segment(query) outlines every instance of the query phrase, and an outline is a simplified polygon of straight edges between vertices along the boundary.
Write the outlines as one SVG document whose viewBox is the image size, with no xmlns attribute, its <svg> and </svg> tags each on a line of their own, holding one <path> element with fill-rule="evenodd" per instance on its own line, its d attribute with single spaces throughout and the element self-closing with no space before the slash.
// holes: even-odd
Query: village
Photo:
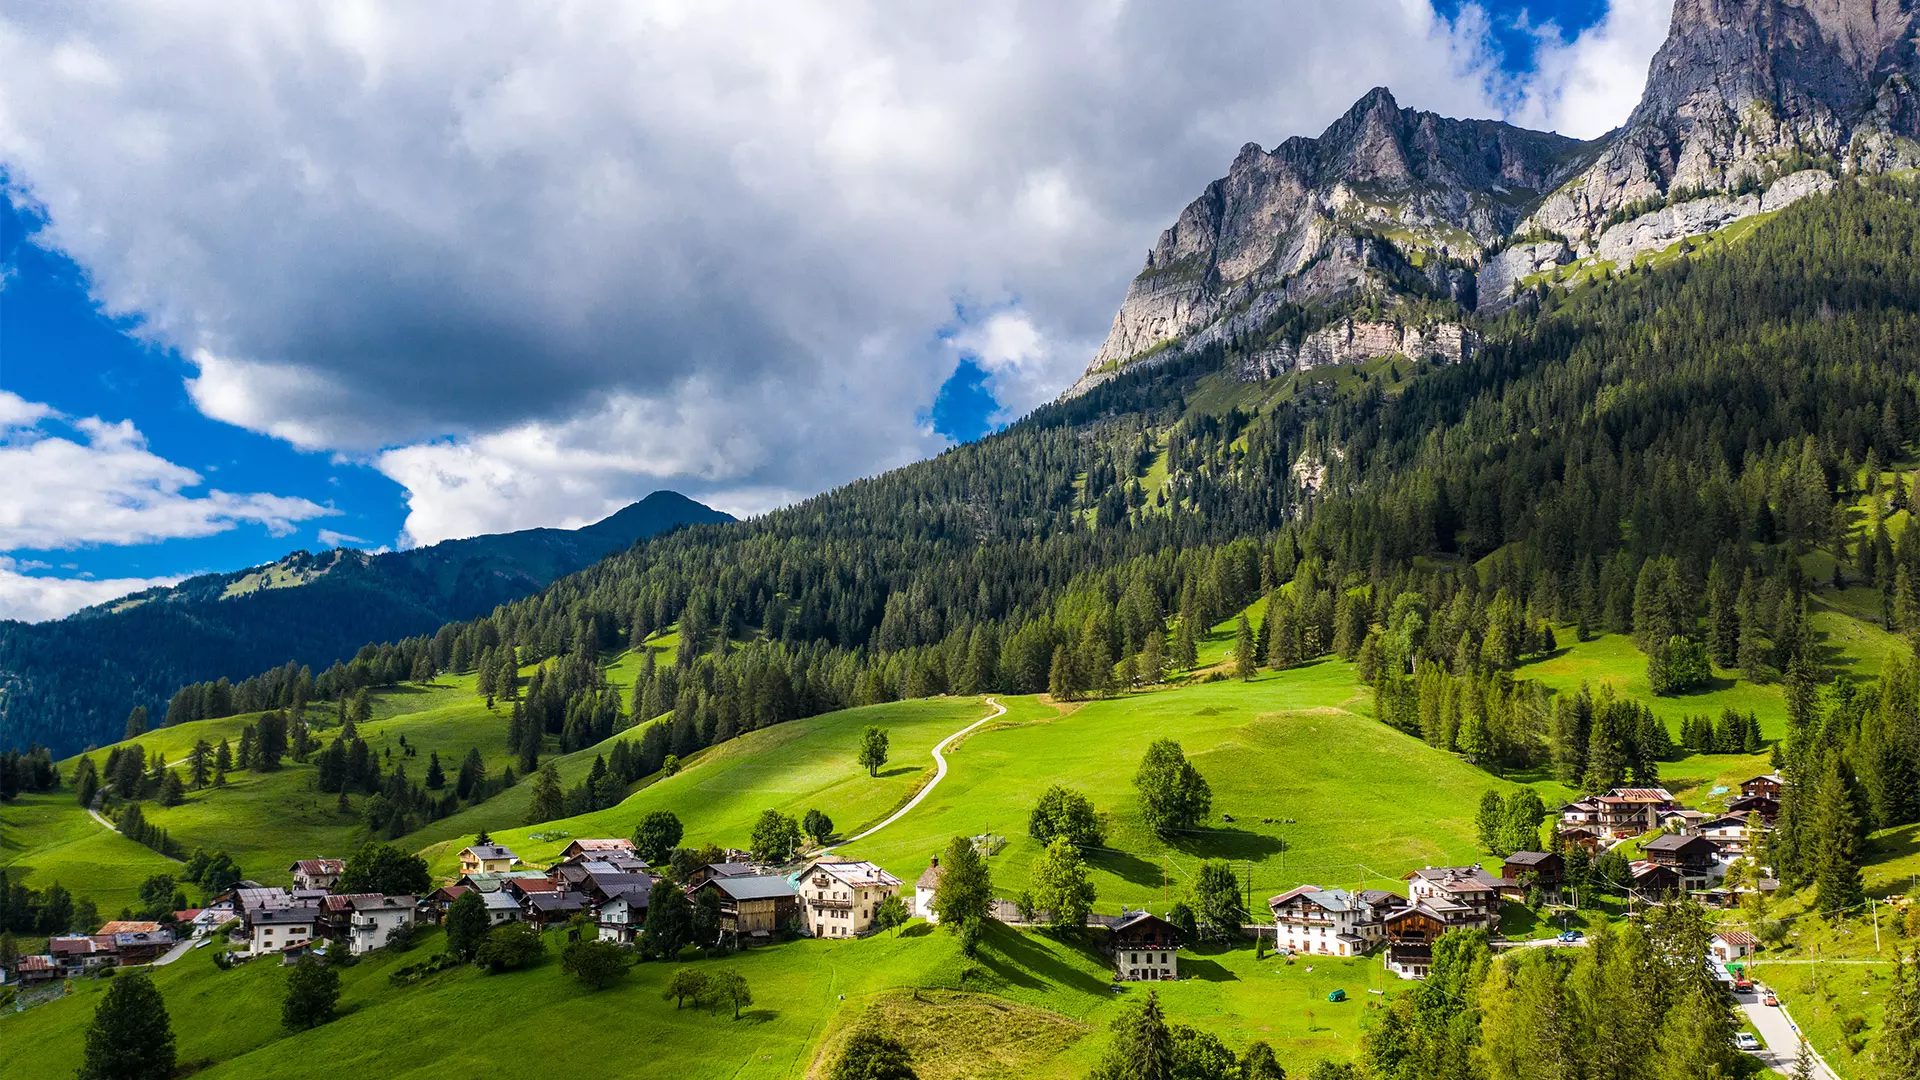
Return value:
<svg viewBox="0 0 1920 1080">
<path fill-rule="evenodd" d="M 344 858 L 305 858 L 286 868 L 292 883 L 282 888 L 246 879 L 193 908 L 156 920 L 110 919 L 91 934 L 50 937 L 45 952 L 19 956 L 0 969 L 0 981 L 28 987 L 120 967 L 168 963 L 189 951 L 222 941 L 224 964 L 270 959 L 290 965 L 309 953 L 355 956 L 409 944 L 417 927 L 439 924 L 462 896 L 477 895 L 489 927 L 516 923 L 633 948 L 642 944 L 657 885 L 670 877 L 689 902 L 712 910 L 716 940 L 695 944 L 726 949 L 765 945 L 793 937 L 857 939 L 915 916 L 937 924 L 936 896 L 943 869 L 936 856 L 911 887 L 875 863 L 823 853 L 791 865 L 766 865 L 735 849 L 678 874 L 648 865 L 627 838 L 574 838 L 546 868 L 526 865 L 512 850 L 483 835 L 458 853 L 458 876 L 422 895 L 343 892 Z M 1241 930 L 1288 958 L 1376 956 L 1399 979 L 1422 980 L 1429 973 L 1435 940 L 1451 930 L 1479 930 L 1501 943 L 1502 909 L 1518 904 L 1571 915 L 1583 902 L 1568 877 L 1568 861 L 1637 845 L 1638 857 L 1625 861 L 1631 880 L 1607 883 L 1633 910 L 1685 895 L 1710 908 L 1733 908 L 1747 895 L 1771 893 L 1779 884 L 1753 862 L 1778 814 L 1784 780 L 1766 773 L 1726 793 L 1724 814 L 1687 808 L 1661 788 L 1618 788 L 1561 806 L 1552 825 L 1553 851 L 1517 850 L 1498 857 L 1498 872 L 1479 865 L 1423 867 L 1404 874 L 1405 892 L 1299 885 L 1267 900 L 1267 921 L 1248 921 Z M 1087 916 L 1118 982 L 1178 980 L 1181 951 L 1191 946 L 1192 929 L 1142 909 Z M 1737 964 L 1759 944 L 1750 932 L 1731 929 L 1714 934 L 1709 949 L 1717 965 Z M 994 900 L 992 916 L 1015 927 L 1035 922 L 1014 901 Z M 1582 931 L 1570 929 L 1536 943 L 1579 945 Z"/>
</svg>

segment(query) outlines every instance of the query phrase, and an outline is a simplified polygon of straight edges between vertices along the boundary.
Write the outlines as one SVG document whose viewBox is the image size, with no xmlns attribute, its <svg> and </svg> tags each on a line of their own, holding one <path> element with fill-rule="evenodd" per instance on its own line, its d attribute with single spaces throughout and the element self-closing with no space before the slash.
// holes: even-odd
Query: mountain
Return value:
<svg viewBox="0 0 1920 1080">
<path fill-rule="evenodd" d="M 145 590 L 47 624 L 0 623 L 0 747 L 38 742 L 66 750 L 116 737 L 134 704 L 161 712 L 172 692 L 185 683 L 246 676 L 289 660 L 318 669 L 351 657 L 366 642 L 429 633 L 448 622 L 478 616 L 655 534 L 691 524 L 730 522 L 733 518 L 673 492 L 660 491 L 580 530 L 541 528 L 448 541 L 407 551 L 372 554 L 354 550 L 296 551 L 271 564 L 190 579 L 173 586 Z"/>
<path fill-rule="evenodd" d="M 1261 371 L 1288 362 L 1318 321 L 1298 318 L 1302 304 L 1338 313 L 1368 307 L 1362 336 L 1411 323 L 1429 331 L 1473 312 L 1496 313 L 1533 288 L 1568 284 L 1831 188 L 1841 175 L 1892 172 L 1920 164 L 1920 12 L 1910 0 L 1679 0 L 1639 104 L 1625 126 L 1593 142 L 1400 108 L 1386 89 L 1372 90 L 1317 138 L 1291 138 L 1269 153 L 1251 143 L 1161 237 L 1128 290 L 1106 340 L 1068 396 L 1081 394 L 1131 364 L 1222 343 Z M 1452 345 L 1433 354 L 1457 361 L 1462 350 Z M 1366 347 L 1338 355 L 1363 360 Z"/>
</svg>

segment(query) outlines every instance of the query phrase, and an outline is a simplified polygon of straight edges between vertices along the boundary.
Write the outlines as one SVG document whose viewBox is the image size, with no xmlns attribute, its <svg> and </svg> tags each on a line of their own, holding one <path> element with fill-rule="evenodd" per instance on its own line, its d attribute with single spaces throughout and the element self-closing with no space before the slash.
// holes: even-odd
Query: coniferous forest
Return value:
<svg viewBox="0 0 1920 1080">
<path fill-rule="evenodd" d="M 1891 630 L 1920 636 L 1920 534 L 1891 543 L 1882 520 L 1916 495 L 1879 478 L 1920 433 L 1920 375 L 1910 362 L 1920 323 L 1920 211 L 1913 186 L 1882 178 L 1797 204 L 1741 245 L 1569 294 L 1546 290 L 1490 328 L 1486 347 L 1467 363 L 1424 366 L 1391 394 L 1382 379 L 1335 394 L 1306 395 L 1259 414 L 1192 412 L 1188 395 L 1229 359 L 1225 348 L 1131 371 L 1079 398 L 1044 407 L 1003 433 L 745 523 L 688 528 L 644 543 L 488 616 L 361 652 L 318 676 L 288 666 L 238 684 L 189 685 L 174 696 L 168 722 L 330 700 L 434 671 L 480 671 L 480 692 L 513 702 L 509 738 L 528 776 L 548 735 L 570 752 L 637 721 L 661 717 L 616 771 L 624 782 L 742 732 L 839 708 L 942 693 L 1102 693 L 1120 679 L 1154 682 L 1203 629 L 1265 595 L 1256 662 L 1282 668 L 1331 652 L 1356 661 L 1377 692 L 1381 719 L 1497 771 L 1541 767 L 1590 790 L 1656 780 L 1674 740 L 1643 706 L 1585 694 L 1553 696 L 1505 674 L 1525 657 L 1553 650 L 1553 625 L 1633 635 L 1657 687 L 1677 691 L 1710 676 L 1709 660 L 1785 686 L 1795 729 L 1782 764 L 1792 776 L 1833 771 L 1860 792 L 1859 829 L 1920 820 L 1920 673 L 1896 662 L 1878 687 L 1831 686 L 1807 616 L 1813 582 L 1798 557 L 1816 545 L 1845 555 L 1882 598 L 1879 616 Z M 614 700 L 593 658 L 677 630 L 676 664 L 648 666 L 626 702 Z M 1758 730 L 1720 716 L 1691 738 L 1757 745 Z M 1807 871 L 1789 803 L 1782 872 L 1794 880 Z M 1149 497 L 1141 480 L 1160 454 L 1169 479 Z M 1865 495 L 1878 510 L 1854 521 L 1841 509 Z M 1327 313 L 1288 313 L 1300 333 Z"/>
</svg>

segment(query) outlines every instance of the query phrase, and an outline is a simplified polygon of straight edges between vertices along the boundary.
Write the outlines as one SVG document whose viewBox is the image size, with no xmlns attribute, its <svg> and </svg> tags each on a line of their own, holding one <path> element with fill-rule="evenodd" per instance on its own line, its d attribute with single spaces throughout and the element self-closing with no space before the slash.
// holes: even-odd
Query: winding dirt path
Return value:
<svg viewBox="0 0 1920 1080">
<path fill-rule="evenodd" d="M 951 743 L 981 726 L 1004 715 L 1008 709 L 990 696 L 983 698 L 994 709 L 991 713 L 945 738 L 932 749 L 932 756 L 936 765 L 936 775 L 903 806 L 881 822 L 855 836 L 823 849 L 822 853 L 868 838 L 905 816 L 939 785 L 949 771 L 949 766 L 943 752 Z"/>
</svg>

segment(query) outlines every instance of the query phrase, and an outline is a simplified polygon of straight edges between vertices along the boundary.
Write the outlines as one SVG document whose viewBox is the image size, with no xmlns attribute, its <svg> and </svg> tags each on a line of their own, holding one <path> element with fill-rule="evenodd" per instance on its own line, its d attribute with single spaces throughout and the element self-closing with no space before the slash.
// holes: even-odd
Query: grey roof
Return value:
<svg viewBox="0 0 1920 1080">
<path fill-rule="evenodd" d="M 1165 922 L 1145 910 L 1139 910 L 1124 914 L 1115 921 L 1109 924 L 1111 930 L 1120 931 L 1150 920 Z"/>
<path fill-rule="evenodd" d="M 1713 846 L 1713 841 L 1697 835 L 1667 834 L 1656 838 L 1643 846 L 1643 851 L 1678 851 L 1698 843 L 1703 843 Z"/>
<path fill-rule="evenodd" d="M 527 899 L 528 906 L 544 913 L 584 910 L 587 905 L 585 898 L 576 893 L 549 892 L 530 894 Z"/>
<path fill-rule="evenodd" d="M 704 868 L 711 877 L 720 877 L 729 878 L 758 876 L 753 865 L 749 862 L 739 861 L 729 861 L 725 862 L 708 864 Z"/>
<path fill-rule="evenodd" d="M 501 845 L 493 844 L 491 845 L 474 845 L 462 850 L 462 854 L 470 853 L 479 859 L 488 860 L 506 859 L 511 860 L 516 858 L 515 854 L 509 849 Z"/>
<path fill-rule="evenodd" d="M 594 873 L 587 875 L 587 880 L 596 890 L 609 897 L 617 893 L 634 888 L 651 889 L 655 880 L 651 875 L 640 873 L 613 873 Z"/>
<path fill-rule="evenodd" d="M 519 904 L 510 896 L 503 892 L 483 893 L 483 902 L 486 908 L 494 910 L 519 910 Z"/>
<path fill-rule="evenodd" d="M 416 898 L 411 895 L 395 895 L 389 896 L 373 895 L 351 897 L 350 907 L 355 911 L 402 910 L 411 910 L 416 904 Z"/>
<path fill-rule="evenodd" d="M 1505 857 L 1505 862 L 1520 865 L 1538 865 L 1554 857 L 1553 853 L 1525 851 L 1515 851 Z"/>
<path fill-rule="evenodd" d="M 318 921 L 320 914 L 318 907 L 296 906 L 270 908 L 256 912 L 251 920 L 253 924 L 285 924 L 289 925 L 310 924 Z"/>
<path fill-rule="evenodd" d="M 609 896 L 603 907 L 619 901 L 625 901 L 632 907 L 645 909 L 649 907 L 651 892 L 650 888 L 636 888 L 627 889 Z"/>
<path fill-rule="evenodd" d="M 777 875 L 754 875 L 750 876 L 717 878 L 711 879 L 711 884 L 736 900 L 770 899 L 797 896 L 796 890 L 783 878 Z"/>
</svg>

